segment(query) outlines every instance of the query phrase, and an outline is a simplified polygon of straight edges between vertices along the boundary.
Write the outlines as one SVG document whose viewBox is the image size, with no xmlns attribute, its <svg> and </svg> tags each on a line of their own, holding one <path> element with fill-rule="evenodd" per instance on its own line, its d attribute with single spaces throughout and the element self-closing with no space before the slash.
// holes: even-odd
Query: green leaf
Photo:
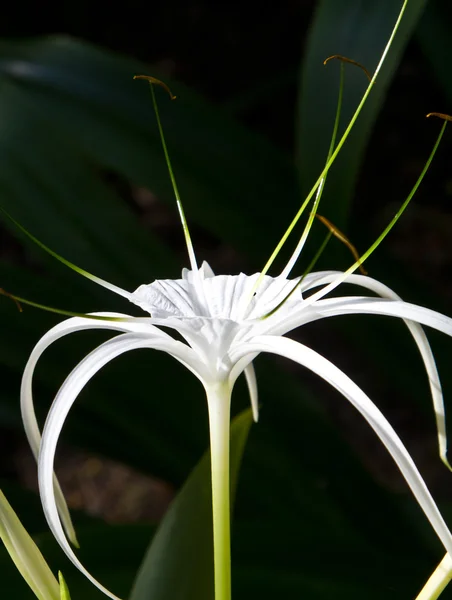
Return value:
<svg viewBox="0 0 452 600">
<path fill-rule="evenodd" d="M 61 600 L 71 600 L 70 594 L 69 590 L 62 573 L 60 571 L 59 574 L 59 578 L 60 590 Z"/>
<path fill-rule="evenodd" d="M 303 195 L 307 193 L 324 167 L 332 132 L 338 95 L 339 68 L 333 60 L 323 67 L 323 61 L 329 56 L 339 54 L 359 62 L 373 73 L 391 32 L 402 4 L 393 0 L 379 0 L 368 2 L 321 0 L 318 4 L 310 32 L 300 74 L 300 91 L 298 107 L 298 159 Z M 405 14 L 382 70 L 365 106 L 348 140 L 330 171 L 319 211 L 341 229 L 346 229 L 357 177 L 371 132 L 405 48 L 426 4 L 426 0 L 412 0 L 408 4 Z M 340 132 L 344 130 L 369 83 L 361 69 L 346 64 L 344 98 Z"/>
<path fill-rule="evenodd" d="M 142 564 L 131 595 L 131 600 L 191 600 L 210 600 L 214 597 L 213 578 L 213 555 L 212 504 L 210 474 L 210 453 L 207 452 L 192 473 L 173 502 L 158 529 L 147 552 Z M 252 411 L 248 409 L 234 419 L 231 428 L 231 497 L 234 498 L 242 457 L 252 420 Z"/>
</svg>

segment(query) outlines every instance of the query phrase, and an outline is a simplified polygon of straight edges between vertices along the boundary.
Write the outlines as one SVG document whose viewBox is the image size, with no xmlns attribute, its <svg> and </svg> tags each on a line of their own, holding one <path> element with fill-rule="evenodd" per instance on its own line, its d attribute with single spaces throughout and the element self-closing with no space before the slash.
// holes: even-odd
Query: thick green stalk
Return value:
<svg viewBox="0 0 452 600">
<path fill-rule="evenodd" d="M 441 594 L 452 578 L 452 559 L 447 553 L 441 562 L 431 576 L 415 600 L 436 600 Z"/>
<path fill-rule="evenodd" d="M 229 482 L 230 470 L 229 464 L 230 440 L 230 410 L 231 392 L 230 387 L 227 383 L 223 383 L 207 388 L 207 395 L 209 415 L 211 462 L 213 522 L 214 561 L 215 595 L 215 600 L 231 600 L 230 532 L 230 486 Z"/>
</svg>

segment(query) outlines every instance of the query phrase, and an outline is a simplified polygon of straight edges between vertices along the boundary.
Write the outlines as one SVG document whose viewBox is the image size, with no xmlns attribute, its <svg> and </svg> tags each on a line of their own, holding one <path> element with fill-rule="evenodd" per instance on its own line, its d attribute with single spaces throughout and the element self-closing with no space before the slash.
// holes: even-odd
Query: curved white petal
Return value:
<svg viewBox="0 0 452 600">
<path fill-rule="evenodd" d="M 155 318 L 185 318 L 210 317 L 240 321 L 261 317 L 287 298 L 280 310 L 289 312 L 298 304 L 301 296 L 300 290 L 296 286 L 296 281 L 290 280 L 281 277 L 275 278 L 266 275 L 253 295 L 255 284 L 260 278 L 259 272 L 249 276 L 242 273 L 238 275 L 228 275 L 206 276 L 202 281 L 202 294 L 196 289 L 191 272 L 183 273 L 183 278 L 178 280 L 157 280 L 150 284 L 140 286 L 130 297 L 130 301 L 149 313 Z M 295 293 L 289 294 L 296 287 Z"/>
<path fill-rule="evenodd" d="M 249 343 L 244 344 L 234 358 L 239 360 L 245 353 L 266 352 L 276 354 L 290 359 L 299 364 L 308 368 L 329 383 L 348 399 L 363 416 L 375 431 L 393 458 L 406 480 L 420 506 L 423 510 L 448 553 L 452 555 L 452 536 L 414 462 L 397 434 L 385 417 L 364 392 L 346 375 L 332 363 L 311 349 L 293 340 L 278 336 L 259 336 Z"/>
<path fill-rule="evenodd" d="M 44 426 L 38 461 L 38 478 L 41 498 L 43 509 L 51 531 L 66 554 L 76 567 L 95 585 L 112 599 L 117 600 L 117 597 L 105 588 L 88 572 L 75 555 L 66 538 L 62 527 L 58 512 L 53 483 L 54 457 L 59 436 L 69 411 L 82 389 L 97 372 L 110 361 L 127 351 L 142 348 L 150 348 L 165 351 L 183 361 L 190 362 L 192 350 L 180 342 L 171 339 L 167 340 L 157 337 L 153 340 L 148 334 L 126 333 L 106 342 L 100 346 L 83 359 L 65 380 L 56 397 L 49 412 Z"/>
<path fill-rule="evenodd" d="M 249 392 L 251 405 L 253 414 L 253 418 L 255 422 L 258 422 L 259 415 L 258 396 L 258 392 L 257 383 L 254 366 L 251 362 L 250 364 L 245 367 L 244 372 Z"/>
<path fill-rule="evenodd" d="M 445 409 L 441 384 L 434 357 L 426 335 L 419 323 L 414 320 L 402 317 L 412 336 L 419 350 L 427 373 L 435 415 L 440 457 L 447 467 L 452 470 L 447 458 L 447 436 L 445 418 Z M 344 283 L 351 284 L 366 288 L 384 298 L 397 301 L 403 302 L 401 298 L 390 288 L 382 283 L 369 277 L 360 275 L 350 275 Z M 296 313 L 285 323 L 297 326 L 319 318 L 318 307 L 329 302 L 335 303 L 336 299 L 328 299 L 319 301 L 312 306 L 308 307 L 308 311 L 304 312 L 301 307 L 298 312 L 299 320 Z M 340 272 L 334 271 L 326 271 L 313 274 L 304 284 L 303 291 L 327 284 L 336 279 Z M 274 333 L 270 329 L 269 334 Z M 284 331 L 277 331 L 278 334 Z"/>
<path fill-rule="evenodd" d="M 431 327 L 452 337 L 452 319 L 442 314 L 420 306 L 401 301 L 381 300 L 376 298 L 354 297 L 323 300 L 315 304 L 315 308 L 320 318 L 349 314 L 377 314 L 402 318 L 408 325 L 407 320 Z M 413 336 L 416 340 L 427 370 L 434 406 L 440 452 L 443 462 L 451 469 L 446 456 L 447 450 L 447 435 L 445 421 L 445 411 L 441 387 L 434 359 L 424 333 L 417 333 L 416 337 L 412 331 Z"/>
<path fill-rule="evenodd" d="M 127 322 L 86 319 L 78 317 L 68 319 L 49 330 L 39 341 L 34 348 L 25 367 L 21 383 L 20 401 L 22 418 L 26 435 L 32 451 L 37 460 L 41 436 L 34 409 L 32 390 L 32 382 L 34 370 L 39 359 L 45 350 L 56 341 L 65 336 L 75 332 L 94 329 L 105 329 L 123 332 L 138 332 L 160 335 L 164 338 L 172 339 L 168 335 L 151 325 L 141 322 Z M 74 545 L 78 546 L 75 532 L 64 497 L 58 482 L 55 476 L 54 483 L 58 507 L 64 526 L 69 538 Z M 93 313 L 89 316 L 132 319 L 129 315 L 103 312 L 101 313 Z"/>
</svg>

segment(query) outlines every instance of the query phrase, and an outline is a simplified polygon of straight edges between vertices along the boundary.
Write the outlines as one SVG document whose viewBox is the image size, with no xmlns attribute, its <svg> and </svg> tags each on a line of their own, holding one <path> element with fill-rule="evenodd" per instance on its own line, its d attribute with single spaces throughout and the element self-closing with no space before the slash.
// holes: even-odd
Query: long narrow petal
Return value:
<svg viewBox="0 0 452 600">
<path fill-rule="evenodd" d="M 259 414 L 258 398 L 258 394 L 257 381 L 254 367 L 251 362 L 246 368 L 245 366 L 244 372 L 249 392 L 251 405 L 253 414 L 253 418 L 255 422 L 258 422 Z"/>
<path fill-rule="evenodd" d="M 323 300 L 316 303 L 315 308 L 321 318 L 349 314 L 374 314 L 397 317 L 431 327 L 452 337 L 452 319 L 439 313 L 426 308 L 401 301 L 380 300 L 375 298 L 351 297 L 347 298 Z M 447 449 L 447 435 L 445 421 L 445 411 L 441 388 L 434 361 L 429 345 L 422 345 L 422 338 L 418 346 L 423 358 L 429 377 L 434 406 L 438 435 L 440 454 L 444 463 L 451 469 L 446 457 Z"/>
<path fill-rule="evenodd" d="M 37 546 L 25 529 L 0 489 L 0 537 L 20 573 L 39 600 L 60 600 L 59 585 Z"/>
<path fill-rule="evenodd" d="M 120 355 L 131 350 L 142 348 L 151 348 L 165 351 L 179 359 L 190 364 L 192 352 L 190 348 L 180 342 L 171 339 L 163 340 L 159 337 L 153 339 L 148 335 L 128 333 L 117 337 L 104 343 L 84 358 L 68 377 L 60 389 L 49 412 L 44 426 L 39 455 L 38 470 L 38 478 L 43 509 L 50 528 L 63 550 L 76 567 L 95 585 L 112 599 L 117 600 L 116 596 L 101 585 L 85 568 L 80 562 L 72 550 L 65 536 L 58 513 L 53 484 L 53 476 L 54 460 L 58 439 L 66 418 L 71 407 L 81 391 L 91 378 L 106 364 Z"/>
<path fill-rule="evenodd" d="M 144 322 L 126 322 L 85 319 L 78 317 L 68 319 L 52 328 L 42 337 L 33 350 L 25 367 L 21 384 L 21 411 L 26 435 L 34 456 L 37 460 L 41 436 L 35 413 L 32 392 L 32 381 L 34 370 L 39 359 L 45 350 L 56 341 L 69 334 L 80 331 L 94 329 L 106 329 L 123 332 L 141 332 L 156 335 L 160 335 L 164 338 L 171 339 L 167 334 Z M 54 483 L 59 511 L 66 531 L 69 538 L 74 545 L 78 546 L 75 532 L 65 500 L 59 484 L 55 476 Z M 130 316 L 116 313 L 94 313 L 90 316 L 120 318 L 131 318 Z"/>
<path fill-rule="evenodd" d="M 421 355 L 427 373 L 435 415 L 440 457 L 447 467 L 452 470 L 447 458 L 447 438 L 444 400 L 439 376 L 434 357 L 427 338 L 421 326 L 416 321 L 402 317 L 414 340 Z M 335 304 L 337 299 L 329 299 L 319 301 L 305 310 L 302 307 L 282 323 L 271 328 L 267 333 L 282 333 L 306 323 L 324 317 L 318 312 L 318 307 L 330 303 Z M 369 289 L 383 298 L 403 302 L 401 298 L 390 288 L 378 281 L 369 277 L 358 275 L 350 275 L 346 282 L 355 285 Z M 302 291 L 305 291 L 323 285 L 335 280 L 339 273 L 335 271 L 314 273 L 305 284 Z"/>
<path fill-rule="evenodd" d="M 452 536 L 414 462 L 397 434 L 385 417 L 364 392 L 346 375 L 332 363 L 313 350 L 293 340 L 278 336 L 258 336 L 252 342 L 243 344 L 232 359 L 237 360 L 246 353 L 265 352 L 276 354 L 288 358 L 309 369 L 329 383 L 348 399 L 363 416 L 375 431 L 393 458 L 405 478 L 415 497 L 447 551 L 452 556 Z"/>
</svg>

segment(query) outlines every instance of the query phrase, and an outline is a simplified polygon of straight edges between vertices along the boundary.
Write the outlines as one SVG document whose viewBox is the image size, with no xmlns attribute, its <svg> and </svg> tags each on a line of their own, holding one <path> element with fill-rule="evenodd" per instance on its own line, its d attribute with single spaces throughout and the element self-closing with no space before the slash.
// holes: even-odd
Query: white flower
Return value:
<svg viewBox="0 0 452 600">
<path fill-rule="evenodd" d="M 185 234 L 191 269 L 183 271 L 181 280 L 157 280 L 130 293 L 83 271 L 62 259 L 26 232 L 43 248 L 82 274 L 126 298 L 150 315 L 138 317 L 113 313 L 99 313 L 71 318 L 48 331 L 34 348 L 24 372 L 21 393 L 22 414 L 28 439 L 38 462 L 39 487 L 45 514 L 52 531 L 69 558 L 96 586 L 113 599 L 115 595 L 102 586 L 81 564 L 72 550 L 64 532 L 75 545 L 75 535 L 63 496 L 53 472 L 56 446 L 67 415 L 82 389 L 103 366 L 122 354 L 134 349 L 147 348 L 166 352 L 187 367 L 201 382 L 206 392 L 209 415 L 212 474 L 215 585 L 215 600 L 230 600 L 229 475 L 229 430 L 231 394 L 237 378 L 243 373 L 246 377 L 255 421 L 258 417 L 257 384 L 252 362 L 261 353 L 271 353 L 285 357 L 313 371 L 339 391 L 364 417 L 379 437 L 398 466 L 448 554 L 452 557 L 452 537 L 414 462 L 397 434 L 381 412 L 370 399 L 347 375 L 318 353 L 284 335 L 305 324 L 320 319 L 349 314 L 375 314 L 400 318 L 404 320 L 419 350 L 428 376 L 437 423 L 440 454 L 447 465 L 444 408 L 441 387 L 433 355 L 421 325 L 426 325 L 452 336 L 452 319 L 425 308 L 404 302 L 384 284 L 353 272 L 372 252 L 396 222 L 416 190 L 434 155 L 445 126 L 419 179 L 397 215 L 376 242 L 348 271 L 309 273 L 304 277 L 290 280 L 289 275 L 301 251 L 314 218 L 328 171 L 353 126 L 375 82 L 401 20 L 408 0 L 404 0 L 398 19 L 368 88 L 340 141 L 334 144 L 340 110 L 339 102 L 335 129 L 326 166 L 261 273 L 250 275 L 215 275 L 206 262 L 198 269 L 184 214 L 170 164 L 153 91 L 151 86 L 160 134 Z M 41 435 L 34 412 L 32 394 L 32 377 L 37 362 L 44 351 L 57 340 L 73 332 L 96 328 L 113 330 L 120 333 L 94 350 L 80 362 L 65 380 L 51 406 Z M 293 255 L 279 277 L 271 277 L 266 273 L 315 193 L 315 198 L 307 226 Z M 345 281 L 370 291 L 375 296 L 329 297 L 330 293 Z M 451 560 L 444 560 L 438 576 L 442 583 L 450 576 Z M 432 586 L 439 589 L 436 579 Z M 151 77 L 150 83 L 160 83 Z"/>
<path fill-rule="evenodd" d="M 22 387 L 22 411 L 27 434 L 32 447 L 39 459 L 39 483 L 44 510 L 51 529 L 69 558 L 97 585 L 112 598 L 116 597 L 97 583 L 79 562 L 66 540 L 58 513 L 58 508 L 65 525 L 69 523 L 62 494 L 53 484 L 53 466 L 57 442 L 65 420 L 76 398 L 88 381 L 106 364 L 123 353 L 140 348 L 146 348 L 164 351 L 178 360 L 198 377 L 206 391 L 211 423 L 211 443 L 223 445 L 218 459 L 224 466 L 224 439 L 228 432 L 230 397 L 235 382 L 243 371 L 247 377 L 255 420 L 258 415 L 257 391 L 252 362 L 262 351 L 286 357 L 318 374 L 351 402 L 369 423 L 391 454 L 448 553 L 452 554 L 452 537 L 412 459 L 397 434 L 384 416 L 363 391 L 343 372 L 315 351 L 285 336 L 290 331 L 309 322 L 328 317 L 350 314 L 374 314 L 403 318 L 423 358 L 429 381 L 437 419 L 442 458 L 446 456 L 446 442 L 444 430 L 444 411 L 440 381 L 430 347 L 420 324 L 426 325 L 452 336 L 452 320 L 431 310 L 404 302 L 384 284 L 365 276 L 349 275 L 346 281 L 379 295 L 375 297 L 362 296 L 325 298 L 325 294 L 344 278 L 344 274 L 337 272 L 310 273 L 302 281 L 259 275 L 216 276 L 205 262 L 197 272 L 184 270 L 180 280 L 160 280 L 141 286 L 132 294 L 121 293 L 152 316 L 135 317 L 113 313 L 92 314 L 90 319 L 79 317 L 68 319 L 47 332 L 34 349 L 24 371 Z M 31 383 L 36 362 L 47 347 L 65 335 L 79 330 L 105 328 L 120 331 L 119 335 L 101 345 L 79 363 L 61 386 L 47 417 L 41 442 L 32 402 Z M 168 330 L 182 336 L 186 343 L 169 335 Z M 96 320 L 96 317 L 116 318 L 121 320 Z M 315 294 L 311 290 L 319 287 L 323 288 Z M 222 485 L 226 485 L 222 468 Z"/>
</svg>

